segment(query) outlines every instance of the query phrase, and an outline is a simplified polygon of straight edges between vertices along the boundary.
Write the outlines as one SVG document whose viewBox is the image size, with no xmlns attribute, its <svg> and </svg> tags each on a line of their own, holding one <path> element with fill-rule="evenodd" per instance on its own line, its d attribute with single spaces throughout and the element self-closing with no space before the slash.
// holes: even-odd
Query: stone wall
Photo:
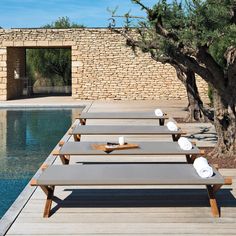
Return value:
<svg viewBox="0 0 236 236">
<path fill-rule="evenodd" d="M 3 100 L 1 101 L 7 100 L 7 61 L 6 63 L 7 57 L 7 48 L 5 47 L 1 47 L 0 45 L 0 100 Z"/>
<path fill-rule="evenodd" d="M 71 48 L 72 60 L 72 97 L 78 99 L 114 99 L 118 100 L 141 99 L 186 99 L 186 93 L 182 83 L 176 78 L 175 70 L 169 65 L 165 65 L 156 62 L 151 59 L 149 54 L 144 54 L 139 51 L 135 53 L 130 48 L 125 45 L 125 39 L 121 36 L 106 29 L 88 29 L 28 29 L 0 30 L 0 100 L 8 99 L 8 88 L 6 92 L 6 81 L 12 82 L 6 76 L 6 48 L 11 47 L 16 49 L 19 47 L 27 48 L 44 47 L 67 47 Z M 207 86 L 201 79 L 198 82 L 200 92 L 204 99 L 207 99 Z"/>
<path fill-rule="evenodd" d="M 26 67 L 25 62 L 25 49 L 23 48 L 18 48 L 8 47 L 7 50 L 7 99 L 10 99 L 21 96 L 22 94 L 24 83 L 23 78 L 25 78 L 25 71 Z"/>
</svg>

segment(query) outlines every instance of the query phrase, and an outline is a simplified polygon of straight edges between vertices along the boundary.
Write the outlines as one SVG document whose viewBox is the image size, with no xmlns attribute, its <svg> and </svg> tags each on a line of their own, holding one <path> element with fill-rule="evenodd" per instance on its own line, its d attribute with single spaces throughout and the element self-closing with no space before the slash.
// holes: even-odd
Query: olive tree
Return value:
<svg viewBox="0 0 236 236">
<path fill-rule="evenodd" d="M 128 27 L 123 33 L 131 44 L 141 48 L 143 51 L 150 52 L 153 57 L 159 60 L 168 61 L 172 66 L 175 62 L 182 69 L 184 68 L 198 75 L 210 85 L 213 89 L 214 107 L 214 124 L 218 137 L 218 141 L 213 152 L 216 157 L 228 157 L 235 154 L 236 113 L 235 108 L 236 78 L 235 80 L 236 70 L 236 0 L 186 0 L 185 2 L 176 0 L 169 4 L 166 0 L 161 0 L 151 8 L 147 7 L 139 0 L 133 0 L 134 3 L 139 5 L 147 14 L 146 19 L 139 22 L 138 32 L 139 34 L 139 39 L 129 38 Z"/>
</svg>

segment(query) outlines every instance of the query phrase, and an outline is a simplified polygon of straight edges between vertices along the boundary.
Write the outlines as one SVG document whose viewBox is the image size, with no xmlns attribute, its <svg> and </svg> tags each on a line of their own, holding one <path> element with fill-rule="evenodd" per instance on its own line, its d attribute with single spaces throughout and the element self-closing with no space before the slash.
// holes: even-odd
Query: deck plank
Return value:
<svg viewBox="0 0 236 236">
<path fill-rule="evenodd" d="M 227 230 L 228 235 L 235 235 L 235 225 L 231 223 L 217 223 L 217 228 L 215 224 L 203 223 L 164 223 L 138 223 L 140 224 L 132 223 L 92 223 L 50 223 L 50 227 L 46 226 L 45 222 L 41 223 L 20 223 L 21 226 L 19 228 L 19 223 L 16 222 L 12 227 L 9 232 L 10 234 L 25 235 L 32 235 L 40 233 L 41 235 L 48 234 L 65 234 L 69 235 L 80 234 L 123 234 L 127 233 L 132 234 L 136 234 L 137 232 L 141 234 L 151 233 L 160 234 L 189 234 L 194 233 L 214 235 L 225 233 L 225 230 Z"/>
</svg>

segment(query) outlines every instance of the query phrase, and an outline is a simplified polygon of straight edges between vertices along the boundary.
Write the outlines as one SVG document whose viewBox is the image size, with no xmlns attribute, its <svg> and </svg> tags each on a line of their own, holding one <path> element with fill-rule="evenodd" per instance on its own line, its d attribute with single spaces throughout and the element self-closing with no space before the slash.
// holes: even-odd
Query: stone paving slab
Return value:
<svg viewBox="0 0 236 236">
<path fill-rule="evenodd" d="M 66 107 L 83 106 L 87 106 L 89 107 L 92 103 L 92 101 L 88 100 L 78 100 L 74 99 L 70 96 L 44 96 L 46 97 L 41 97 L 25 98 L 12 100 L 4 101 L 0 101 L 0 108 L 9 108 L 16 107 L 20 108 L 25 107 Z"/>
</svg>

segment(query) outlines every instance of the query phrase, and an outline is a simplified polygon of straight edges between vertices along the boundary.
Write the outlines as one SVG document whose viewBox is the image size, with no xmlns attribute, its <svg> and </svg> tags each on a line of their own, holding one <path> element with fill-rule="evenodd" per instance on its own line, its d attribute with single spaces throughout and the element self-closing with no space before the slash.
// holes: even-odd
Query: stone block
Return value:
<svg viewBox="0 0 236 236">
<path fill-rule="evenodd" d="M 55 40 L 47 42 L 49 43 L 49 46 L 63 46 L 63 42 L 59 40 Z"/>
<path fill-rule="evenodd" d="M 75 67 L 81 67 L 83 65 L 81 61 L 72 61 L 72 65 L 71 63 L 72 68 Z"/>
<path fill-rule="evenodd" d="M 14 41 L 13 44 L 13 46 L 17 47 L 21 47 L 24 46 L 24 42 L 22 41 Z"/>
<path fill-rule="evenodd" d="M 2 46 L 4 46 L 9 47 L 14 46 L 13 41 L 2 41 Z"/>
<path fill-rule="evenodd" d="M 25 41 L 24 40 L 23 45 L 28 47 L 33 46 L 37 46 L 37 41 L 32 41 L 28 40 L 30 41 Z"/>
<path fill-rule="evenodd" d="M 0 83 L 0 90 L 2 90 L 2 91 L 7 89 L 7 84 L 5 83 Z"/>
<path fill-rule="evenodd" d="M 7 83 L 7 77 L 3 78 L 0 78 L 0 83 L 4 84 Z"/>
<path fill-rule="evenodd" d="M 7 100 L 7 96 L 5 95 L 0 95 L 0 101 L 6 101 Z"/>
<path fill-rule="evenodd" d="M 64 46 L 75 46 L 76 45 L 76 41 L 63 41 L 62 44 Z"/>
<path fill-rule="evenodd" d="M 6 67 L 7 65 L 6 61 L 0 61 L 0 67 Z"/>
<path fill-rule="evenodd" d="M 5 71 L 0 71 L 0 78 L 4 78 L 7 77 L 7 72 Z"/>
<path fill-rule="evenodd" d="M 71 55 L 74 56 L 78 56 L 76 57 L 81 56 L 82 52 L 83 51 L 78 51 L 72 48 Z"/>
<path fill-rule="evenodd" d="M 6 55 L 7 53 L 7 49 L 5 48 L 0 48 L 0 55 Z"/>
<path fill-rule="evenodd" d="M 40 47 L 49 46 L 49 44 L 48 40 L 40 40 L 36 42 L 36 45 Z"/>
</svg>

